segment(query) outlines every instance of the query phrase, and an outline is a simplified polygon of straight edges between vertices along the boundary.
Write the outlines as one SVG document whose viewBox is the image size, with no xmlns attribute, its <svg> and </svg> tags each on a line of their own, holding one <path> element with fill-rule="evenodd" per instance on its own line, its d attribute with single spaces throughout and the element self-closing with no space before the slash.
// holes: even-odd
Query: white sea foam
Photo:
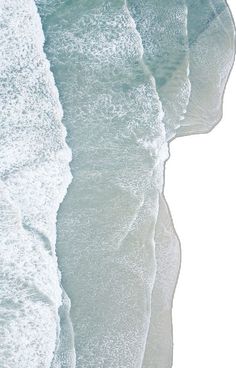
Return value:
<svg viewBox="0 0 236 368">
<path fill-rule="evenodd" d="M 1 308 L 0 313 L 1 342 L 0 355 L 2 368 L 46 368 L 51 366 L 55 350 L 59 343 L 60 333 L 60 319 L 58 311 L 62 305 L 60 279 L 55 251 L 56 229 L 56 216 L 59 205 L 65 194 L 71 179 L 69 164 L 72 155 L 65 142 L 66 132 L 61 122 L 62 110 L 50 67 L 43 51 L 44 38 L 40 21 L 34 1 L 14 0 L 5 0 L 0 2 L 1 20 L 1 56 L 0 70 L 1 91 L 0 110 L 2 114 L 0 126 L 1 139 L 0 165 L 1 193 L 0 201 L 1 221 L 1 232 L 0 237 L 1 247 L 0 260 L 1 264 L 0 289 Z"/>
</svg>

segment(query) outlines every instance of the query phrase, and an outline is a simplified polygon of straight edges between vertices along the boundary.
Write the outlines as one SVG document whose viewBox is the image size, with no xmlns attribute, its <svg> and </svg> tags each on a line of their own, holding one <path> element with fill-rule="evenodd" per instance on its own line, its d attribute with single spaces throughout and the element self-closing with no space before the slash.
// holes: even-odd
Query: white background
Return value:
<svg viewBox="0 0 236 368">
<path fill-rule="evenodd" d="M 171 157 L 166 166 L 165 194 L 171 210 L 176 230 L 181 241 L 182 255 L 182 265 L 178 284 L 174 300 L 173 318 L 174 328 L 174 363 L 173 368 L 231 368 L 236 367 L 236 215 L 236 77 L 236 65 L 233 70 L 227 86 L 224 102 L 224 116 L 219 125 L 210 133 L 206 135 L 197 135 L 177 139 L 170 144 Z M 228 0 L 235 19 L 236 19 L 236 0 Z"/>
</svg>

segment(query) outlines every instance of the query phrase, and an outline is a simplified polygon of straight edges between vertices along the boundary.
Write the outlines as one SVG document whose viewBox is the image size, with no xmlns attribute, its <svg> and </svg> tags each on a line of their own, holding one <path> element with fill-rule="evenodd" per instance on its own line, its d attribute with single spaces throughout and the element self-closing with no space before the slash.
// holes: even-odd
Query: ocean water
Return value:
<svg viewBox="0 0 236 368">
<path fill-rule="evenodd" d="M 172 364 L 172 327 L 171 314 L 173 295 L 180 266 L 180 246 L 163 193 L 165 163 L 169 156 L 169 142 L 176 136 L 209 131 L 221 118 L 222 95 L 234 58 L 235 33 L 230 13 L 225 1 L 175 0 L 34 0 L 0 0 L 1 38 L 1 103 L 2 118 L 0 126 L 1 152 L 0 210 L 1 214 L 0 323 L 1 332 L 0 356 L 2 368 L 170 368 Z"/>
</svg>

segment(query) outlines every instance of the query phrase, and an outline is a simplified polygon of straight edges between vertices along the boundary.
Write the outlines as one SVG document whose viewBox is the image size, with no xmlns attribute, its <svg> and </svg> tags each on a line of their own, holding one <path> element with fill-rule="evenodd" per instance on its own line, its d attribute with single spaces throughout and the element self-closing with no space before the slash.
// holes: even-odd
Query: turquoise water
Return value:
<svg viewBox="0 0 236 368">
<path fill-rule="evenodd" d="M 3 297 L 6 301 L 0 314 L 4 333 L 0 353 L 4 368 L 170 368 L 172 364 L 172 329 L 171 312 L 173 295 L 180 264 L 179 243 L 163 193 L 165 163 L 169 156 L 169 142 L 176 136 L 209 131 L 220 119 L 223 92 L 234 58 L 234 28 L 229 10 L 224 1 L 122 0 L 111 1 L 103 0 L 40 0 L 25 2 L 21 0 L 7 0 L 0 6 L 4 28 L 2 79 L 4 95 L 3 106 L 6 111 L 1 128 L 2 152 L 0 212 L 3 218 L 1 225 L 4 246 L 1 261 L 3 265 Z"/>
</svg>

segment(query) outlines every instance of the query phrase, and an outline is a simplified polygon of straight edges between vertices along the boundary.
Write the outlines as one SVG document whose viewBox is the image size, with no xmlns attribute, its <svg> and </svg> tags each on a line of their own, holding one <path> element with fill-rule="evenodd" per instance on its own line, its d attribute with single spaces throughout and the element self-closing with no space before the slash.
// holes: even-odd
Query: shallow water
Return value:
<svg viewBox="0 0 236 368">
<path fill-rule="evenodd" d="M 59 10 L 45 23 L 46 51 L 51 62 L 64 109 L 64 120 L 68 130 L 68 143 L 73 152 L 72 170 L 73 178 L 67 198 L 63 203 L 58 218 L 58 233 L 57 252 L 63 276 L 63 284 L 71 300 L 71 316 L 74 329 L 77 366 L 91 366 L 136 367 L 140 366 L 149 323 L 150 314 L 151 292 L 155 274 L 154 233 L 158 204 L 158 187 L 161 188 L 163 164 L 168 154 L 164 125 L 162 121 L 163 112 L 155 86 L 155 82 L 142 60 L 143 48 L 142 43 L 126 5 L 122 1 L 115 4 L 94 2 L 93 8 L 88 9 L 73 2 L 67 5 L 66 19 L 64 10 Z"/>
<path fill-rule="evenodd" d="M 199 1 L 187 0 L 188 10 L 189 59 L 190 69 L 189 77 L 191 85 L 191 93 L 186 113 L 177 134 L 178 136 L 199 133 L 205 133 L 210 131 L 220 120 L 222 116 L 222 104 L 224 91 L 234 59 L 235 51 L 235 32 L 231 14 L 225 1 L 219 0 L 211 1 L 207 1 L 203 4 Z"/>
<path fill-rule="evenodd" d="M 165 115 L 163 121 L 166 131 L 166 136 L 168 141 L 174 137 L 183 117 L 188 104 L 191 88 L 191 84 L 189 78 L 189 48 L 187 22 L 188 20 L 188 8 L 185 0 L 178 1 L 172 0 L 153 1 L 153 0 L 144 1 L 140 0 L 127 0 L 138 31 L 142 39 L 144 50 L 144 59 L 145 63 L 149 68 L 156 81 L 157 88 L 163 107 Z M 178 103 L 173 103 L 173 101 L 178 101 Z"/>
</svg>

